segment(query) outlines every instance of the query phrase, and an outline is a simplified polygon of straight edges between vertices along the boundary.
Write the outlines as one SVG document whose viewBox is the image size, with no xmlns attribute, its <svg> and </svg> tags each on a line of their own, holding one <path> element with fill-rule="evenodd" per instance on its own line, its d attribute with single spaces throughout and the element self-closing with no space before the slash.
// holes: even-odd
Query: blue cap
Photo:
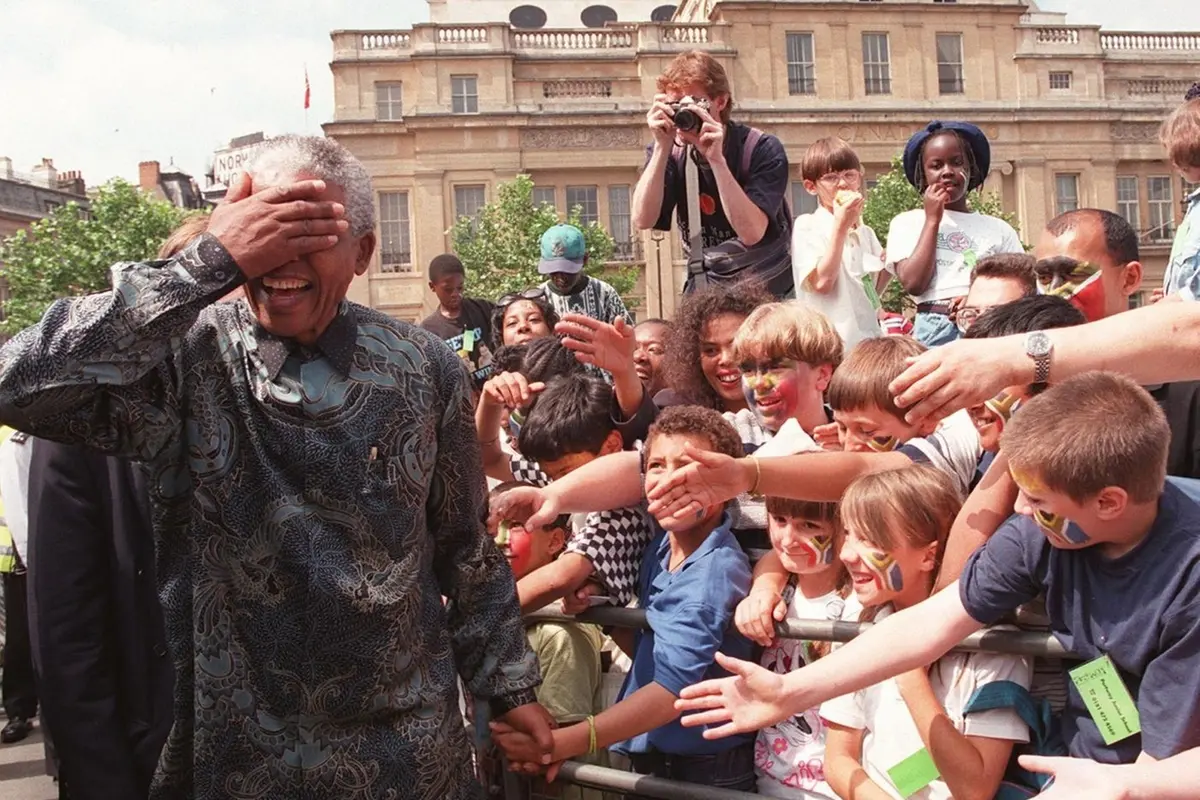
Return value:
<svg viewBox="0 0 1200 800">
<path fill-rule="evenodd" d="M 582 270 L 586 256 L 586 244 L 583 234 L 577 227 L 566 224 L 558 224 L 548 229 L 541 239 L 541 256 L 538 269 L 539 273 L 545 275 L 561 272 L 574 274 Z"/>
<path fill-rule="evenodd" d="M 917 185 L 917 176 L 922 167 L 918 157 L 921 148 L 928 139 L 943 131 L 952 131 L 958 133 L 971 151 L 979 173 L 968 176 L 968 190 L 972 190 L 982 185 L 990 170 L 990 145 L 986 136 L 981 129 L 971 123 L 934 121 L 911 137 L 904 150 L 903 159 L 904 172 L 911 185 Z"/>
</svg>

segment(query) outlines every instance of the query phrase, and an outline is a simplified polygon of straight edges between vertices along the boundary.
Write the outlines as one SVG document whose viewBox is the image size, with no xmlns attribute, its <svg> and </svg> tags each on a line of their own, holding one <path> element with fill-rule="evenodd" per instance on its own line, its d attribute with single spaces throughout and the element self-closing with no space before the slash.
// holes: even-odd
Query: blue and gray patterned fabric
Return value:
<svg viewBox="0 0 1200 800">
<path fill-rule="evenodd" d="M 156 798 L 459 798 L 476 796 L 468 737 L 458 710 L 458 676 L 476 697 L 528 702 L 540 677 L 521 624 L 511 571 L 485 531 L 486 498 L 465 373 L 456 357 L 436 336 L 349 302 L 312 349 L 278 339 L 261 329 L 245 301 L 213 304 L 244 280 L 228 253 L 210 236 L 203 236 L 170 262 L 116 265 L 111 293 L 55 302 L 39 324 L 19 334 L 0 351 L 0 420 L 22 431 L 145 461 L 151 475 L 160 586 L 170 647 L 177 671 L 176 720 L 151 791 Z"/>
</svg>

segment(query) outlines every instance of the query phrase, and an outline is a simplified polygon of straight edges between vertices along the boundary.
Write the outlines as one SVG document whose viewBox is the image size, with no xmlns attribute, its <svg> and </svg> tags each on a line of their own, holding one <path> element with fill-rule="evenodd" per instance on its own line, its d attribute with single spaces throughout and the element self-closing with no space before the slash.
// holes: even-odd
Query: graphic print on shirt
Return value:
<svg viewBox="0 0 1200 800">
<path fill-rule="evenodd" d="M 818 709 L 813 708 L 784 720 L 757 736 L 755 746 L 756 769 L 760 774 L 771 775 L 784 786 L 812 791 L 825 781 L 823 758 L 800 759 L 796 755 L 805 750 L 816 748 L 823 750 L 825 726 L 818 713 Z M 777 674 L 786 674 L 807 665 L 812 659 L 804 655 L 803 643 L 794 640 L 769 648 L 764 654 L 762 666 Z"/>
<path fill-rule="evenodd" d="M 486 343 L 482 327 L 475 328 L 444 340 L 449 347 L 457 354 L 464 364 L 476 385 L 482 384 L 490 377 L 493 371 L 493 354 Z"/>
<path fill-rule="evenodd" d="M 954 230 L 947 234 L 944 230 L 939 230 L 937 240 L 936 251 L 948 251 L 961 257 L 961 261 L 954 259 L 945 260 L 939 259 L 937 266 L 949 268 L 959 265 L 958 268 L 968 270 L 973 269 L 979 258 L 978 247 L 971 237 L 961 230 Z"/>
</svg>

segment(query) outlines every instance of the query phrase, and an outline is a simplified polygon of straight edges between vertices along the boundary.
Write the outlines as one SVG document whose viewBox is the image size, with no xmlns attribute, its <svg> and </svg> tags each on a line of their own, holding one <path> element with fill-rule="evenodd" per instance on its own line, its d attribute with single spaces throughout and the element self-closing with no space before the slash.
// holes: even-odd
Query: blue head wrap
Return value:
<svg viewBox="0 0 1200 800">
<path fill-rule="evenodd" d="M 920 156 L 922 148 L 930 138 L 944 131 L 956 132 L 971 150 L 976 168 L 968 178 L 968 192 L 982 185 L 990 169 L 990 145 L 986 136 L 981 129 L 971 123 L 934 121 L 911 137 L 904 150 L 903 159 L 904 172 L 909 182 L 918 187 L 918 176 L 922 168 Z"/>
</svg>

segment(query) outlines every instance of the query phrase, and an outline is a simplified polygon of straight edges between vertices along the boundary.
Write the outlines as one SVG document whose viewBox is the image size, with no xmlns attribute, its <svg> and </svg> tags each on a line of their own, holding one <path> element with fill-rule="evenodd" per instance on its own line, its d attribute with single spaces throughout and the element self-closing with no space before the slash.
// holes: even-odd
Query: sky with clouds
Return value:
<svg viewBox="0 0 1200 800">
<path fill-rule="evenodd" d="M 140 160 L 172 161 L 197 177 L 206 170 L 213 151 L 235 136 L 261 130 L 271 134 L 306 130 L 315 134 L 332 115 L 332 80 L 329 70 L 331 30 L 404 28 L 428 19 L 426 0 L 200 0 L 0 0 L 0 154 L 12 158 L 16 170 L 26 172 L 43 157 L 52 157 L 58 170 L 81 170 L 90 185 L 118 175 L 134 180 Z M 1196 0 L 1143 0 L 1137 3 L 1100 3 L 1095 0 L 1042 0 L 1042 9 L 1068 12 L 1070 21 L 1128 30 L 1168 30 L 1190 21 L 1192 30 L 1200 29 Z M 312 88 L 312 103 L 306 118 L 303 103 L 305 65 Z"/>
</svg>

